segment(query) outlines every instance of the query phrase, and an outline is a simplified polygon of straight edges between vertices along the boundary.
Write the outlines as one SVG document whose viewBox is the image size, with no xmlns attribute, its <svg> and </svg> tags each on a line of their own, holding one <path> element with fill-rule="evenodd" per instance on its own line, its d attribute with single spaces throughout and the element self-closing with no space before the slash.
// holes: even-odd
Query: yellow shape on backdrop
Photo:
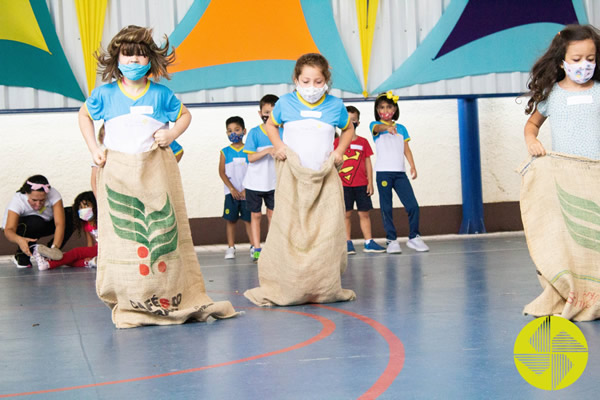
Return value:
<svg viewBox="0 0 600 400">
<path fill-rule="evenodd" d="M 170 73 L 205 67 L 240 62 L 260 60 L 295 60 L 302 54 L 319 51 L 311 35 L 305 20 L 300 0 L 264 0 L 254 3 L 243 0 L 212 0 L 196 25 L 176 50 L 177 60 L 169 69 Z"/>
<path fill-rule="evenodd" d="M 363 96 L 368 98 L 367 86 L 373 38 L 375 28 L 378 5 L 378 0 L 356 0 L 356 4 L 361 50 L 363 71 L 364 87 Z"/>
<path fill-rule="evenodd" d="M 101 44 L 104 22 L 107 4 L 107 0 L 75 0 L 84 61 L 88 93 L 90 95 L 95 86 L 96 78 L 97 61 L 93 54 L 99 49 Z"/>
<path fill-rule="evenodd" d="M 47 45 L 29 1 L 0 0 L 0 8 L 3 12 L 0 12 L 0 40 L 9 40 L 26 44 L 38 48 L 51 54 Z"/>
</svg>

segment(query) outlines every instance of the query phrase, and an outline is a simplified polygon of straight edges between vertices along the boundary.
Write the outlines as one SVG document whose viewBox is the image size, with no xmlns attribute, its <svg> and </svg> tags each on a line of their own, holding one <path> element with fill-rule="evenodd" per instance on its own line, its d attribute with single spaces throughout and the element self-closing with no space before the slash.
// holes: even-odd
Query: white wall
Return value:
<svg viewBox="0 0 600 400">
<path fill-rule="evenodd" d="M 90 188 L 90 157 L 77 125 L 77 113 L 58 113 L 0 114 L 0 130 L 2 137 L 0 156 L 0 210 L 4 210 L 13 194 L 30 174 L 44 174 L 62 194 L 66 204 L 70 204 L 77 194 Z M 456 100 L 400 101 L 400 122 L 406 126 L 412 138 L 410 143 L 414 156 L 419 177 L 413 182 L 417 199 L 422 206 L 461 204 L 460 167 Z M 224 123 L 229 116 L 238 115 L 244 118 L 248 129 L 260 123 L 257 106 L 190 108 L 193 118 L 190 128 L 179 138 L 185 153 L 180 165 L 188 210 L 190 218 L 222 216 L 223 186 L 217 172 L 220 149 L 228 145 Z M 527 117 L 523 113 L 525 99 L 518 105 L 513 98 L 479 99 L 479 108 L 484 202 L 518 201 L 520 180 L 515 170 L 526 155 L 522 132 Z M 361 125 L 358 129 L 359 134 L 370 139 L 368 127 L 373 118 L 373 102 L 350 103 L 361 111 Z M 540 137 L 550 149 L 548 124 L 544 124 Z M 374 205 L 378 208 L 378 198 L 375 194 Z"/>
</svg>

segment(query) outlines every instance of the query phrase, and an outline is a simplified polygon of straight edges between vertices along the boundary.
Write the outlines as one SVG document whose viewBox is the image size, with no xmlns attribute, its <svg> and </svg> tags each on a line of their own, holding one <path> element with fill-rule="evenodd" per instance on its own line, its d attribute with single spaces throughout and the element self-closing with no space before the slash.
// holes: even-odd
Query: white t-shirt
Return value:
<svg viewBox="0 0 600 400">
<path fill-rule="evenodd" d="M 15 193 L 8 205 L 3 218 L 2 227 L 4 230 L 7 220 L 8 212 L 9 210 L 15 212 L 20 217 L 35 215 L 39 216 L 48 222 L 54 218 L 53 211 L 53 207 L 57 202 L 61 200 L 61 194 L 55 189 L 50 187 L 50 190 L 46 197 L 46 201 L 43 207 L 38 211 L 33 209 L 29 203 L 27 195 L 19 192 Z"/>
</svg>

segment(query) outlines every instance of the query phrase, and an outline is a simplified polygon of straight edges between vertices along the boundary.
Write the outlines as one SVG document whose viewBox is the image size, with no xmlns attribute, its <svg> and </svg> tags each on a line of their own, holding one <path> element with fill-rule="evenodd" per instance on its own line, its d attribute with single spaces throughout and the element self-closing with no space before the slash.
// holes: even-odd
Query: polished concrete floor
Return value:
<svg viewBox="0 0 600 400">
<path fill-rule="evenodd" d="M 541 292 L 522 233 L 429 238 L 430 253 L 416 253 L 404 246 L 402 255 L 366 254 L 358 243 L 356 255 L 349 257 L 349 269 L 343 277 L 343 286 L 357 292 L 356 302 L 276 308 L 256 308 L 240 294 L 258 284 L 257 269 L 241 246 L 236 260 L 224 260 L 222 249 L 198 249 L 208 294 L 215 300 L 230 300 L 243 314 L 234 319 L 163 327 L 147 327 L 123 330 L 114 329 L 109 311 L 95 295 L 95 270 L 68 268 L 49 271 L 18 270 L 4 257 L 0 262 L 0 398 L 67 399 L 354 399 L 358 398 L 411 399 L 594 399 L 600 392 L 600 321 L 578 323 L 590 347 L 587 367 L 580 379 L 566 389 L 552 392 L 535 388 L 520 377 L 514 365 L 513 346 L 518 333 L 533 318 L 521 315 L 522 307 Z"/>
</svg>

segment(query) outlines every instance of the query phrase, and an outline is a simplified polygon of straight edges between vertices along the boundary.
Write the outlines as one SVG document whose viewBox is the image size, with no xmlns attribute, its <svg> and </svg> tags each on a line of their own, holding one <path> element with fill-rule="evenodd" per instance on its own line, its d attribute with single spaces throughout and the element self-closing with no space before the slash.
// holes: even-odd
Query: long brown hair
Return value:
<svg viewBox="0 0 600 400">
<path fill-rule="evenodd" d="M 175 48 L 169 55 L 169 41 L 166 35 L 164 37 L 165 43 L 163 47 L 158 47 L 152 37 L 153 29 L 131 25 L 122 29 L 110 42 L 106 50 L 102 49 L 94 55 L 98 61 L 98 71 L 104 81 L 118 80 L 123 76 L 121 72 L 118 68 L 118 59 L 121 52 L 127 56 L 135 55 L 148 57 L 151 64 L 151 68 L 148 74 L 151 75 L 157 81 L 162 78 L 170 79 L 170 75 L 167 71 L 167 67 L 175 61 Z"/>
<path fill-rule="evenodd" d="M 532 114 L 539 103 L 547 99 L 555 83 L 565 79 L 565 73 L 562 67 L 562 62 L 565 56 L 567 48 L 571 42 L 592 39 L 596 47 L 596 62 L 600 61 L 600 35 L 595 27 L 589 25 L 568 25 L 555 36 L 546 52 L 536 62 L 532 68 L 527 86 L 529 90 L 525 95 L 530 96 L 525 112 L 527 114 Z M 600 81 L 600 69 L 596 67 L 592 79 L 596 81 Z"/>
</svg>

